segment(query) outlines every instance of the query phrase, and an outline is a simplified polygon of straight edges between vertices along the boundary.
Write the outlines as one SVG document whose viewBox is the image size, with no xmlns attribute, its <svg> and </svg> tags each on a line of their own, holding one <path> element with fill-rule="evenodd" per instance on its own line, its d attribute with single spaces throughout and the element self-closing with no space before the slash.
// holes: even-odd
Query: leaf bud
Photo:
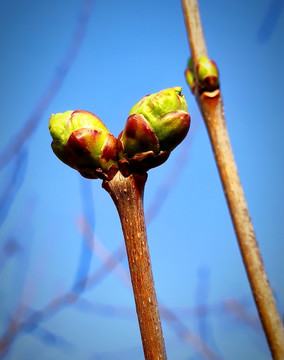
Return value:
<svg viewBox="0 0 284 360">
<path fill-rule="evenodd" d="M 218 69 L 214 61 L 204 56 L 203 56 L 201 57 L 200 57 L 196 68 L 196 72 L 197 82 L 201 92 L 204 91 L 213 91 L 219 88 L 219 76 Z"/>
<path fill-rule="evenodd" d="M 191 56 L 188 61 L 187 67 L 185 71 L 185 79 L 193 94 L 195 91 L 196 82 L 195 79 L 194 66 L 193 61 Z"/>
<path fill-rule="evenodd" d="M 90 112 L 79 110 L 55 114 L 51 116 L 49 122 L 49 127 L 50 133 L 53 139 L 51 146 L 56 156 L 67 165 L 79 171 L 82 176 L 89 178 L 94 178 L 111 179 L 115 174 L 118 169 L 117 146 L 117 140 L 109 131 L 98 117 Z"/>
<path fill-rule="evenodd" d="M 190 117 L 187 111 L 187 105 L 183 94 L 181 96 L 181 87 L 176 87 L 163 90 L 157 93 L 146 96 L 139 101 L 131 110 L 124 129 L 120 135 L 118 145 L 120 164 L 128 163 L 130 167 L 130 171 L 144 172 L 163 163 L 168 157 L 173 149 L 184 139 L 188 132 L 190 124 Z"/>
</svg>

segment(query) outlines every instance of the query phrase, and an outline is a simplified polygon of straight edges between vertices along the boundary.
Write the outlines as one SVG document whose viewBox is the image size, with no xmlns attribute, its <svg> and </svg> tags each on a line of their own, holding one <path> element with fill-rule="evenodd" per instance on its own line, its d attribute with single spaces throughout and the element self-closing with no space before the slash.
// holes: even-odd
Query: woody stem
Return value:
<svg viewBox="0 0 284 360">
<path fill-rule="evenodd" d="M 111 181 L 104 181 L 103 186 L 111 196 L 116 206 L 120 218 L 125 241 L 131 278 L 136 307 L 145 358 L 147 360 L 167 360 L 159 313 L 152 272 L 144 217 L 143 200 L 144 186 L 148 175 L 143 175 L 133 174 L 126 178 L 118 171 Z"/>
<path fill-rule="evenodd" d="M 195 96 L 206 125 L 225 194 L 244 264 L 257 308 L 273 359 L 278 360 L 284 359 L 284 330 L 277 310 L 276 305 L 264 266 L 249 213 L 242 186 L 240 180 L 229 137 L 226 125 L 222 99 L 220 91 L 199 93 L 198 86 L 195 91 Z M 182 0 L 185 20 L 195 69 L 200 57 L 207 55 L 206 45 L 203 34 L 197 0 Z"/>
</svg>

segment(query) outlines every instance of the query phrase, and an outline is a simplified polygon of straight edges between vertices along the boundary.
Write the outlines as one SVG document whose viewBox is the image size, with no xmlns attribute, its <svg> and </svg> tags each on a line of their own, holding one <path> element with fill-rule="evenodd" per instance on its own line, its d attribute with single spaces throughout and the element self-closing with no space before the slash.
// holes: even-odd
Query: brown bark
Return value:
<svg viewBox="0 0 284 360">
<path fill-rule="evenodd" d="M 204 119 L 210 138 L 212 147 L 230 212 L 242 257 L 257 308 L 273 359 L 278 360 L 284 360 L 284 330 L 277 310 L 275 301 L 263 263 L 261 255 L 249 213 L 243 190 L 238 173 L 236 163 L 234 158 L 226 125 L 222 99 L 220 89 L 213 92 L 204 92 L 201 96 L 198 87 L 195 89 L 195 96 Z M 197 0 L 182 0 L 189 41 L 194 63 L 196 65 L 200 57 L 207 54 L 206 46 L 202 29 Z"/>
<path fill-rule="evenodd" d="M 222 102 L 218 95 L 214 98 L 207 97 L 205 92 L 199 99 L 199 102 L 205 121 L 211 141 L 215 157 L 231 216 L 238 241 L 241 253 L 254 298 L 273 358 L 279 360 L 284 358 L 284 333 L 282 324 L 278 313 L 273 295 L 264 266 L 247 205 L 234 158 L 225 122 L 223 116 L 223 109 Z"/>
<path fill-rule="evenodd" d="M 143 347 L 145 360 L 167 360 L 159 313 L 152 272 L 144 218 L 143 199 L 144 188 L 147 176 L 143 175 L 133 174 L 128 177 L 124 177 L 119 171 L 112 180 L 103 182 L 103 186 L 111 196 L 117 208 L 120 218 L 124 235 L 128 258 L 130 272 L 132 284 Z"/>
</svg>

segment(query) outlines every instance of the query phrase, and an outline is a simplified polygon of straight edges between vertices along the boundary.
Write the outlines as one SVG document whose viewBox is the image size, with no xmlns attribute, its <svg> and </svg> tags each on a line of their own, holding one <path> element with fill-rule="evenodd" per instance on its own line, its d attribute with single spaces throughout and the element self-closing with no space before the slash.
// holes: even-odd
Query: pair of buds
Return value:
<svg viewBox="0 0 284 360">
<path fill-rule="evenodd" d="M 185 78 L 192 92 L 195 93 L 196 87 L 200 93 L 207 91 L 211 92 L 219 88 L 219 76 L 218 69 L 214 61 L 204 56 L 201 56 L 196 66 L 196 71 L 194 71 L 194 65 L 192 57 L 190 57 L 185 72 Z"/>
<path fill-rule="evenodd" d="M 51 145 L 54 152 L 61 161 L 80 172 L 82 176 L 93 179 L 100 178 L 106 180 L 111 180 L 119 169 L 125 177 L 133 173 L 142 173 L 163 163 L 169 156 L 171 151 L 184 139 L 188 132 L 190 124 L 190 117 L 187 111 L 187 105 L 179 87 L 162 90 L 155 94 L 144 96 L 131 110 L 124 129 L 116 140 L 100 119 L 90 112 L 78 110 L 52 115 L 49 122 L 49 129 L 53 140 Z"/>
</svg>

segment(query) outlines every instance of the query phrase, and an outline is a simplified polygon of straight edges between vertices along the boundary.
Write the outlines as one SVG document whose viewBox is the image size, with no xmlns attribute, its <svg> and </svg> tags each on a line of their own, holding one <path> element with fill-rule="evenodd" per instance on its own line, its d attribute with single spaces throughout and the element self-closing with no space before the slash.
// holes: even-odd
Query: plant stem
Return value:
<svg viewBox="0 0 284 360">
<path fill-rule="evenodd" d="M 207 56 L 207 49 L 202 28 L 200 14 L 197 0 L 182 0 L 183 11 L 188 37 L 191 53 L 192 58 L 194 64 L 197 64 L 200 57 L 203 56 Z"/>
<path fill-rule="evenodd" d="M 278 360 L 284 360 L 284 331 L 263 263 L 246 202 L 232 150 L 226 125 L 222 98 L 219 90 L 212 93 L 206 92 L 200 95 L 198 87 L 195 92 L 195 96 L 204 119 L 210 138 L 212 147 L 218 168 L 226 198 L 229 208 L 235 231 L 246 270 L 254 298 L 273 359 Z M 183 7 L 193 61 L 196 68 L 200 56 L 206 56 L 207 52 L 201 24 L 197 0 L 182 0 Z"/>
<path fill-rule="evenodd" d="M 147 360 L 167 360 L 160 319 L 151 266 L 150 257 L 147 239 L 143 206 L 143 202 L 144 186 L 148 175 L 143 175 L 133 174 L 126 178 L 118 171 L 114 178 L 110 181 L 104 181 L 103 186 L 111 196 L 115 204 L 119 214 L 124 235 L 128 258 L 130 272 L 140 330 L 145 358 Z"/>
</svg>

